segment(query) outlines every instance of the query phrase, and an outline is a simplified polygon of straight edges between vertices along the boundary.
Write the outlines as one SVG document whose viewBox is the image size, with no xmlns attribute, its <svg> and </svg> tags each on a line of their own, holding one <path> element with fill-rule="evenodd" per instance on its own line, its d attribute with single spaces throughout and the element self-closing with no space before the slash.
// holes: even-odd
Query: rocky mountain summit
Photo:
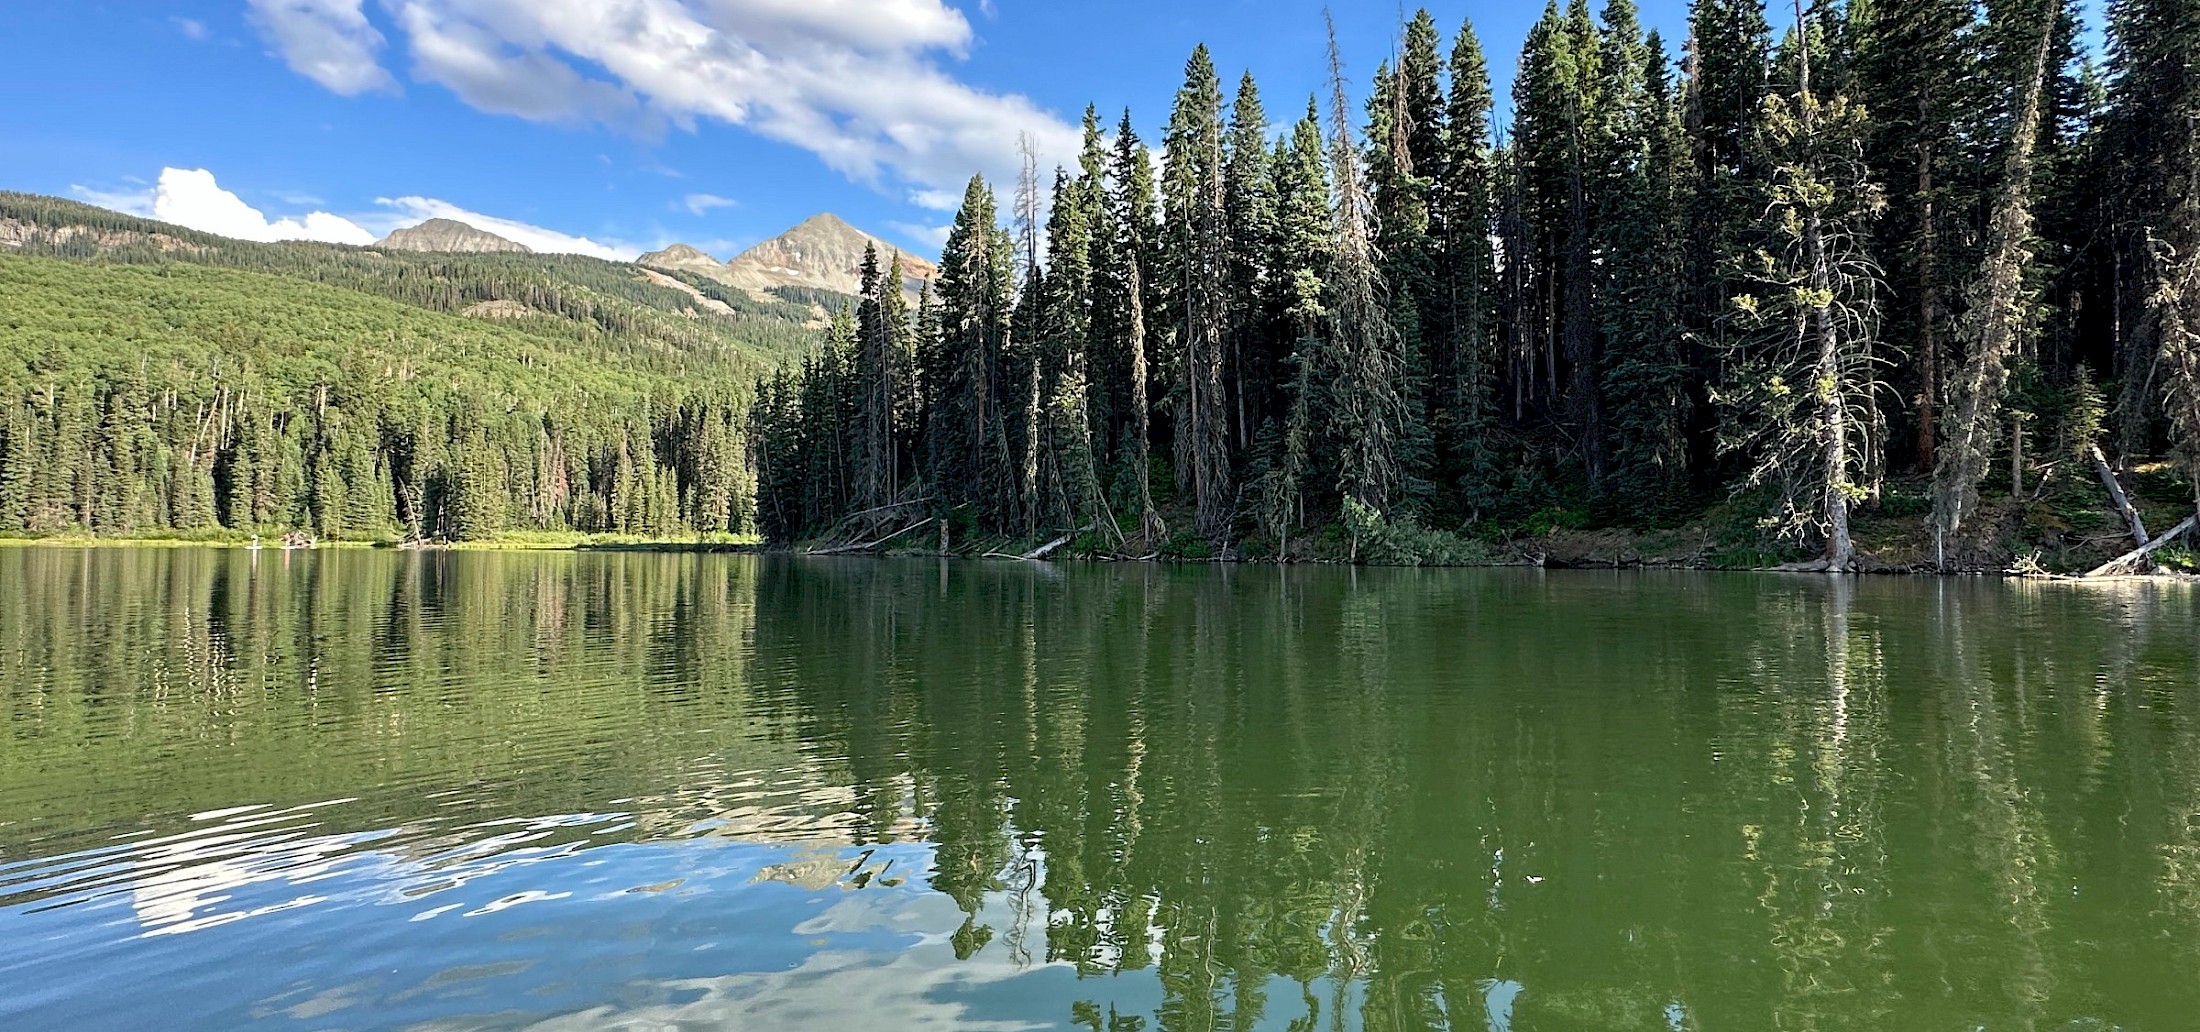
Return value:
<svg viewBox="0 0 2200 1032">
<path fill-rule="evenodd" d="M 425 252 L 497 253 L 532 253 L 525 246 L 458 221 L 436 218 L 412 227 L 397 230 L 379 242 L 379 246 L 392 249 Z"/>
<path fill-rule="evenodd" d="M 871 235 L 828 213 L 811 217 L 781 235 L 765 241 L 722 264 L 692 246 L 680 244 L 642 256 L 637 263 L 652 268 L 693 273 L 763 296 L 780 287 L 803 287 L 853 295 L 860 289 L 862 261 L 867 247 L 876 247 L 883 267 L 900 250 L 906 292 L 914 297 L 921 285 L 938 277 L 934 263 Z"/>
</svg>

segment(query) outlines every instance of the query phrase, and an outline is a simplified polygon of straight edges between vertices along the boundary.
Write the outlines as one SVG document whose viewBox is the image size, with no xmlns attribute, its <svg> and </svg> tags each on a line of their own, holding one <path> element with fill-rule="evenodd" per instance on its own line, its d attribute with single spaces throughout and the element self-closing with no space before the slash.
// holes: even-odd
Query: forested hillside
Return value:
<svg viewBox="0 0 2200 1032">
<path fill-rule="evenodd" d="M 945 250 L 937 290 L 910 319 L 874 271 L 861 309 L 814 362 L 765 384 L 758 402 L 759 522 L 777 538 L 890 530 L 930 511 L 974 532 L 1034 540 L 1087 528 L 1102 549 L 1289 556 L 1341 541 L 1335 552 L 1401 561 L 1442 559 L 1465 537 L 1542 524 L 1646 527 L 1718 515 L 1841 571 L 1860 567 L 1856 520 L 1908 520 L 1935 563 L 1995 561 L 1993 541 L 2076 491 L 2096 517 L 2139 469 L 2173 481 L 2187 513 L 2200 440 L 2200 6 L 2189 0 L 2111 0 L 2103 55 L 2085 54 L 2078 5 L 2062 0 L 1817 1 L 1776 38 L 1762 0 L 1696 0 L 1683 47 L 1643 29 L 1629 0 L 1550 6 L 1525 44 L 1505 126 L 1471 24 L 1446 38 L 1423 11 L 1356 103 L 1332 47 L 1331 89 L 1275 123 L 1250 72 L 1227 94 L 1210 51 L 1195 50 L 1154 155 L 1128 112 L 1112 128 L 1088 110 L 1084 154 L 1045 185 L 1029 172 L 1007 205 L 973 179 Z"/>
<path fill-rule="evenodd" d="M 774 365 L 813 347 L 807 307 L 725 297 L 747 310 L 700 312 L 692 294 L 648 282 L 634 266 L 565 256 L 412 254 L 314 244 L 245 244 L 52 199 L 0 194 L 0 533 L 120 535 L 310 532 L 327 538 L 481 539 L 512 530 L 611 533 L 665 537 L 746 532 L 753 506 L 744 453 L 750 385 Z"/>
</svg>

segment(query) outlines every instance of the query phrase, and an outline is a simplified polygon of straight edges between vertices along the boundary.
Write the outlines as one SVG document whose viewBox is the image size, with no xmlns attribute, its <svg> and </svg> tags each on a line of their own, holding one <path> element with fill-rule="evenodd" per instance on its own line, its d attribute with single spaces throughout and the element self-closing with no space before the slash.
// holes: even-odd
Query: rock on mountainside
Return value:
<svg viewBox="0 0 2200 1032">
<path fill-rule="evenodd" d="M 438 218 L 430 220 L 415 226 L 395 231 L 381 241 L 378 246 L 407 251 L 480 253 L 485 252 L 531 253 L 530 249 L 520 244 L 456 221 Z"/>
<path fill-rule="evenodd" d="M 882 265 L 890 261 L 895 252 L 901 251 L 905 291 L 913 296 L 922 284 L 935 279 L 939 272 L 933 263 L 855 228 L 835 215 L 820 214 L 720 265 L 698 250 L 683 244 L 642 256 L 638 264 L 661 269 L 694 273 L 764 296 L 776 287 L 804 287 L 851 295 L 859 290 L 862 260 L 867 246 L 877 247 Z"/>
<path fill-rule="evenodd" d="M 636 260 L 636 264 L 650 268 L 671 271 L 685 271 L 692 272 L 714 279 L 723 278 L 725 265 L 706 253 L 686 244 L 675 244 L 665 249 L 643 254 Z"/>
</svg>

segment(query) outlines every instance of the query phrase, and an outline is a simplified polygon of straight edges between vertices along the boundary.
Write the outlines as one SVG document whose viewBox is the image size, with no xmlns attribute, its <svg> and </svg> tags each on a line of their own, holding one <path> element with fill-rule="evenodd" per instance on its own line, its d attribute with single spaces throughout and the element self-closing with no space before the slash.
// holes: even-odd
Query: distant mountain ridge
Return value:
<svg viewBox="0 0 2200 1032">
<path fill-rule="evenodd" d="M 671 275 L 629 263 L 559 253 L 539 253 L 458 222 L 437 219 L 393 234 L 384 244 L 361 247 L 302 241 L 267 243 L 241 240 L 57 198 L 0 191 L 0 255 L 125 264 L 178 263 L 216 266 L 274 275 L 274 279 L 334 287 L 470 320 L 500 322 L 525 334 L 547 334 L 562 345 L 572 339 L 603 340 L 616 350 L 712 357 L 730 369 L 766 370 L 805 354 L 816 339 L 819 316 L 814 306 L 782 299 L 752 300 L 741 290 L 715 285 L 705 292 L 686 280 L 709 283 L 691 274 Z"/>
<path fill-rule="evenodd" d="M 691 273 L 767 298 L 775 288 L 799 287 L 855 296 L 860 290 L 862 261 L 867 248 L 876 248 L 882 269 L 900 252 L 906 293 L 913 297 L 922 285 L 938 278 L 936 264 L 859 229 L 828 212 L 811 217 L 782 234 L 754 246 L 722 264 L 694 247 L 680 244 L 641 256 L 636 262 L 647 267 Z"/>
<path fill-rule="evenodd" d="M 420 252 L 479 253 L 533 253 L 526 246 L 455 220 L 435 218 L 411 227 L 396 230 L 379 242 L 379 247 Z"/>
<path fill-rule="evenodd" d="M 691 246 L 684 244 L 675 244 L 665 249 L 643 254 L 636 261 L 637 265 L 668 271 L 683 271 L 696 272 L 712 278 L 724 270 L 724 265 L 713 257 Z"/>
</svg>

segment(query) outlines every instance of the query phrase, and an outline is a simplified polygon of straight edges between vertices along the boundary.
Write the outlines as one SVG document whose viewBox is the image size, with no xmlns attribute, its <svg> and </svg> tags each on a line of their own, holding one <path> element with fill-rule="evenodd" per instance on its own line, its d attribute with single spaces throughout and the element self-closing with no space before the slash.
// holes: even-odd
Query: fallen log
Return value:
<svg viewBox="0 0 2200 1032">
<path fill-rule="evenodd" d="M 929 504 L 934 500 L 930 498 L 920 498 L 906 501 L 892 503 L 848 514 L 833 526 L 831 536 L 837 536 L 841 529 L 864 517 L 879 516 L 912 506 Z"/>
<path fill-rule="evenodd" d="M 931 522 L 929 516 L 895 533 L 872 542 L 846 545 L 822 550 L 812 550 L 807 554 L 818 555 L 832 555 L 876 549 Z"/>
<path fill-rule="evenodd" d="M 1773 572 L 1790 573 L 1825 573 L 1832 569 L 1832 565 L 1829 560 L 1821 558 L 1814 560 L 1783 564 L 1773 567 Z"/>
<path fill-rule="evenodd" d="M 1096 524 L 1088 524 L 1083 527 L 1072 531 L 1038 548 L 1024 554 L 1020 558 L 1034 561 L 1043 559 L 1064 546 L 1080 535 L 1091 532 L 1095 529 Z"/>
<path fill-rule="evenodd" d="M 2126 520 L 2136 544 L 2141 547 L 2147 545 L 2150 539 L 2141 517 L 2131 501 L 2120 480 L 2099 447 L 2095 445 L 2090 449 L 2097 473 L 2108 491 L 2115 508 Z"/>
<path fill-rule="evenodd" d="M 2187 518 L 2171 530 L 2121 557 L 2088 572 L 2085 578 L 2095 578 L 2115 575 L 2125 570 L 2133 570 L 2151 554 L 2170 543 L 2190 530 L 2200 521 L 2200 515 Z"/>
</svg>

